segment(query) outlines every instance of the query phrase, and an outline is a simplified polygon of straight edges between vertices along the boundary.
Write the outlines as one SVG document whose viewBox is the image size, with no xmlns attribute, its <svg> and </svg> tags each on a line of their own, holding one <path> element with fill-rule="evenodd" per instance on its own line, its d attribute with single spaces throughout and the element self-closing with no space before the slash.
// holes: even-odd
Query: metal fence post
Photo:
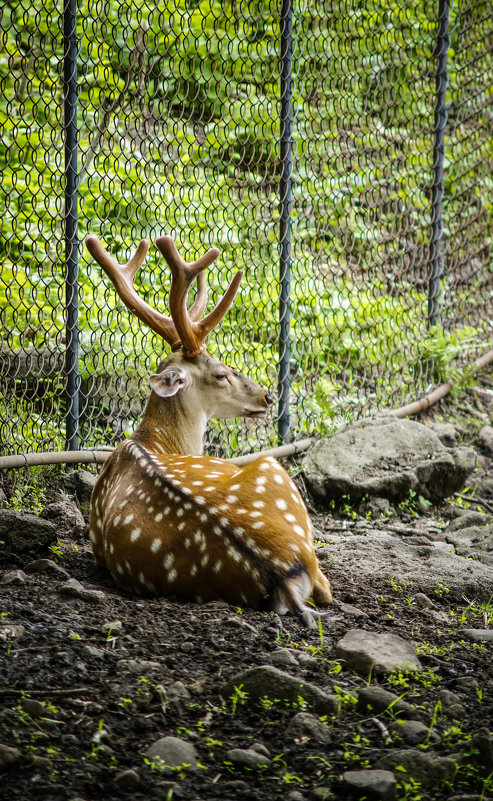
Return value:
<svg viewBox="0 0 493 801">
<path fill-rule="evenodd" d="M 440 319 L 439 314 L 440 287 L 443 270 L 443 256 L 441 252 L 441 241 L 443 233 L 442 202 L 444 191 L 444 142 L 447 119 L 446 98 L 446 92 L 448 83 L 447 70 L 447 54 L 449 46 L 449 0 L 439 0 L 439 14 L 437 40 L 435 53 L 437 60 L 434 127 L 433 170 L 432 197 L 432 222 L 430 252 L 431 269 L 428 290 L 428 323 L 430 327 L 439 324 Z"/>
<path fill-rule="evenodd" d="M 292 123 L 293 107 L 292 46 L 293 0 L 282 0 L 281 11 L 281 75 L 280 88 L 281 92 L 280 143 L 281 170 L 280 181 L 280 288 L 279 311 L 280 324 L 279 343 L 279 364 L 278 383 L 279 387 L 278 426 L 279 439 L 283 442 L 289 442 L 290 353 L 290 282 L 291 260 L 291 216 L 292 194 Z"/>
<path fill-rule="evenodd" d="M 67 409 L 66 414 L 66 436 L 68 450 L 79 450 L 79 390 L 80 380 L 78 364 L 79 356 L 78 285 L 78 185 L 77 162 L 78 135 L 77 120 L 78 90 L 77 68 L 78 46 L 76 25 L 77 21 L 77 0 L 65 0 L 63 16 L 64 46 L 64 134 L 65 156 L 65 177 L 64 196 L 65 204 L 64 227 L 66 272 L 66 352 L 65 356 Z"/>
</svg>

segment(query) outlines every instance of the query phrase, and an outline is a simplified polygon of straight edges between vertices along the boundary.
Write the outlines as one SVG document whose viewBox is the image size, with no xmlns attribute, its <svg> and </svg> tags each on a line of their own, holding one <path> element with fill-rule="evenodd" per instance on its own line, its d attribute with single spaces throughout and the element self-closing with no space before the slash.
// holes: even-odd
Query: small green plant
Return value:
<svg viewBox="0 0 493 801">
<path fill-rule="evenodd" d="M 248 696 L 248 692 L 242 690 L 243 684 L 234 687 L 233 693 L 230 697 L 231 702 L 232 706 L 231 713 L 233 716 L 236 712 L 238 705 L 243 705 L 246 703 Z"/>
<path fill-rule="evenodd" d="M 64 555 L 62 550 L 60 546 L 60 542 L 58 538 L 56 542 L 56 543 L 51 544 L 50 547 L 51 552 L 55 561 L 58 562 L 62 560 Z"/>
<path fill-rule="evenodd" d="M 434 590 L 434 593 L 439 597 L 441 597 L 450 593 L 450 589 L 440 582 L 439 582 Z"/>
</svg>

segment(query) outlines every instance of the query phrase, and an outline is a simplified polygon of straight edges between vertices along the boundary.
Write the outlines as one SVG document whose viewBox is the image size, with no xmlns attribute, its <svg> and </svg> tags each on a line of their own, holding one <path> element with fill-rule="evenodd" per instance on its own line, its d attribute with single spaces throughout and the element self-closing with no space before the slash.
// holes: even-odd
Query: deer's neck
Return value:
<svg viewBox="0 0 493 801">
<path fill-rule="evenodd" d="M 171 398 L 163 399 L 152 393 L 147 405 L 142 421 L 132 436 L 134 440 L 139 442 L 149 450 L 162 453 L 174 453 L 200 455 L 203 451 L 203 440 L 208 419 L 207 415 L 201 410 L 195 409 L 189 405 L 185 406 L 181 401 L 180 395 Z"/>
</svg>

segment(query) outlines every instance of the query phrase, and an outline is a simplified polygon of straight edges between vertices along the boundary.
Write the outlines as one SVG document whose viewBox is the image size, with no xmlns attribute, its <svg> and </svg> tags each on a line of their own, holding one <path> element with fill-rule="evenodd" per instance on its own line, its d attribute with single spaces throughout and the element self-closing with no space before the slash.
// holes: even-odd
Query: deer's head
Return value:
<svg viewBox="0 0 493 801">
<path fill-rule="evenodd" d="M 272 401 L 266 391 L 236 370 L 215 358 L 206 351 L 205 341 L 209 333 L 223 318 L 234 299 L 243 273 L 237 272 L 223 297 L 209 314 L 200 319 L 206 307 L 208 295 L 203 272 L 219 255 L 218 248 L 213 248 L 195 262 L 187 263 L 181 258 L 170 235 L 161 237 L 155 243 L 171 268 L 172 280 L 169 295 L 171 318 L 152 308 L 136 293 L 133 284 L 136 273 L 143 262 L 149 247 L 146 240 L 141 241 L 134 255 L 127 264 L 121 265 L 104 249 L 96 236 L 90 234 L 85 241 L 91 254 L 110 277 L 120 298 L 129 310 L 170 345 L 173 352 L 159 365 L 157 372 L 149 377 L 152 390 L 149 406 L 155 413 L 163 403 L 186 408 L 190 417 L 225 419 L 237 417 L 259 417 L 264 416 Z M 187 307 L 188 292 L 194 280 L 198 281 L 195 301 L 191 307 Z"/>
</svg>

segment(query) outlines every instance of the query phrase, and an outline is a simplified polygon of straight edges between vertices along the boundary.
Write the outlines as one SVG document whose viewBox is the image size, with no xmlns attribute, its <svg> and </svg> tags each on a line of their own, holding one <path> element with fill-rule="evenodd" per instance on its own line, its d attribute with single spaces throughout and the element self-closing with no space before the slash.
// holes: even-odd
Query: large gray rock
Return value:
<svg viewBox="0 0 493 801">
<path fill-rule="evenodd" d="M 8 509 L 0 509 L 0 538 L 4 543 L 4 548 L 11 552 L 20 552 L 35 551 L 56 542 L 58 537 L 58 532 L 56 527 L 53 523 L 26 512 L 18 512 Z"/>
<path fill-rule="evenodd" d="M 382 532 L 372 532 L 371 536 L 357 535 L 333 535 L 329 544 L 316 549 L 323 566 L 325 556 L 328 560 L 327 571 L 331 577 L 335 588 L 349 583 L 370 586 L 385 584 L 389 587 L 391 580 L 407 588 L 406 593 L 414 596 L 418 591 L 432 596 L 443 591 L 451 598 L 459 598 L 464 595 L 471 599 L 488 600 L 493 594 L 493 566 L 463 558 L 433 543 L 414 543 L 412 537 L 403 539 Z"/>
<path fill-rule="evenodd" d="M 464 486 L 466 479 L 474 469 L 476 462 L 475 452 L 469 448 L 448 448 L 444 446 L 435 432 L 422 424 L 407 420 L 387 417 L 358 421 L 332 436 L 318 442 L 303 459 L 302 466 L 308 487 L 315 496 L 322 501 L 346 494 L 358 499 L 365 495 L 386 497 L 396 500 L 405 499 L 411 490 L 435 502 L 439 502 Z"/>
</svg>

